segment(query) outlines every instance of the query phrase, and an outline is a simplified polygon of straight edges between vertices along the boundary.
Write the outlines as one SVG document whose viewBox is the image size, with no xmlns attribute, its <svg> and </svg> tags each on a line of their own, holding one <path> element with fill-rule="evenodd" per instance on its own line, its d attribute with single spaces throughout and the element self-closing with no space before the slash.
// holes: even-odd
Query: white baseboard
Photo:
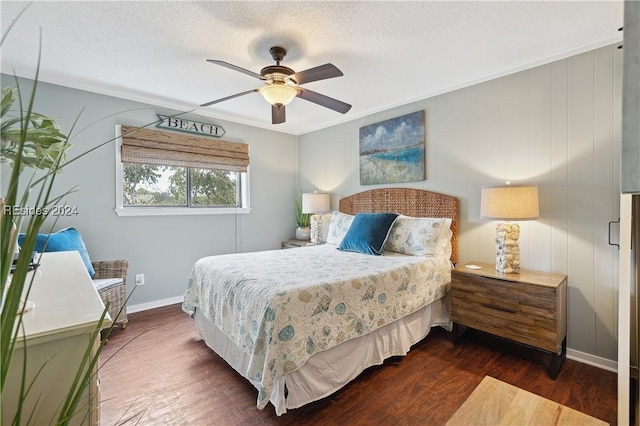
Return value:
<svg viewBox="0 0 640 426">
<path fill-rule="evenodd" d="M 183 302 L 183 296 L 175 296 L 177 297 L 168 298 L 140 304 L 134 305 L 127 305 L 127 313 L 133 313 L 147 310 L 152 309 Z"/>
<path fill-rule="evenodd" d="M 590 354 L 571 349 L 567 349 L 567 358 L 573 360 L 612 372 L 617 373 L 618 369 L 617 362 Z"/>
<path fill-rule="evenodd" d="M 567 351 L 567 358 L 579 362 L 599 368 L 616 373 L 617 373 L 617 362 L 590 354 L 568 348 Z M 140 304 L 127 306 L 127 313 L 133 313 L 175 304 L 183 302 L 183 296 L 175 296 L 177 297 L 168 298 Z"/>
</svg>

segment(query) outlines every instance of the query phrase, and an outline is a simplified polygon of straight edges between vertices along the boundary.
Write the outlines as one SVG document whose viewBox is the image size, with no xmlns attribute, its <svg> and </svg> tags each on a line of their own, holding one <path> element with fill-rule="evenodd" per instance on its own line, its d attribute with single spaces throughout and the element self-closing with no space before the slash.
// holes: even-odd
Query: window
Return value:
<svg viewBox="0 0 640 426">
<path fill-rule="evenodd" d="M 120 129 L 117 155 L 118 204 L 116 210 L 119 215 L 133 215 L 227 213 L 230 208 L 237 213 L 239 208 L 242 212 L 248 212 L 248 185 L 247 173 L 249 164 L 248 145 L 189 135 L 143 129 L 122 125 Z"/>
<path fill-rule="evenodd" d="M 217 207 L 226 206 L 241 207 L 240 186 L 240 173 L 221 170 L 164 166 L 130 163 L 124 163 L 123 167 L 124 177 L 124 207 L 136 206 L 165 207 L 169 206 L 188 207 Z"/>
</svg>

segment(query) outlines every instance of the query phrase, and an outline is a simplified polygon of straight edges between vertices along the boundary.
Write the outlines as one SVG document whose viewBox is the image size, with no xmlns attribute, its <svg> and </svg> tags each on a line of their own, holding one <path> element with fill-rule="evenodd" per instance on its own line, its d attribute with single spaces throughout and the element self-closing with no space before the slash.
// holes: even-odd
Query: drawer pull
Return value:
<svg viewBox="0 0 640 426">
<path fill-rule="evenodd" d="M 485 303 L 481 303 L 482 306 L 493 309 L 509 313 L 516 313 L 517 311 L 513 309 L 507 308 L 502 307 L 490 304 Z"/>
<path fill-rule="evenodd" d="M 611 225 L 614 224 L 620 224 L 620 218 L 616 221 L 609 221 L 608 224 L 609 225 L 608 230 L 608 244 L 612 246 L 616 246 L 619 250 L 620 249 L 620 245 L 611 241 Z"/>
</svg>

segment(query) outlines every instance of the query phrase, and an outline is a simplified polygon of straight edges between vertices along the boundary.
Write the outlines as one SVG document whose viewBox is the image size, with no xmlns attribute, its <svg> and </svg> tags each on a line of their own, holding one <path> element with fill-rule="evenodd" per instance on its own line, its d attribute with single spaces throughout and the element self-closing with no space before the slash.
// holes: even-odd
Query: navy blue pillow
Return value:
<svg viewBox="0 0 640 426">
<path fill-rule="evenodd" d="M 38 234 L 35 245 L 34 251 L 39 252 L 78 251 L 89 274 L 93 278 L 95 272 L 85 245 L 79 232 L 74 228 L 67 228 L 51 234 Z M 21 233 L 18 237 L 18 243 L 21 247 L 26 234 Z"/>
<path fill-rule="evenodd" d="M 348 230 L 338 248 L 340 250 L 357 252 L 365 254 L 378 255 L 383 254 L 384 248 L 390 229 L 398 215 L 394 213 L 358 213 L 354 218 Z"/>
</svg>

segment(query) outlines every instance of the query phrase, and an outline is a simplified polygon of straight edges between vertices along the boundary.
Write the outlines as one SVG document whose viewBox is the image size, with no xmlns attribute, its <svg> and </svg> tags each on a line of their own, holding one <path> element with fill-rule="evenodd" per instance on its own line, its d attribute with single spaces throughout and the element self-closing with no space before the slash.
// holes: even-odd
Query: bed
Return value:
<svg viewBox="0 0 640 426">
<path fill-rule="evenodd" d="M 325 397 L 337 391 L 370 366 L 381 364 L 387 357 L 407 354 L 412 345 L 426 337 L 432 327 L 440 326 L 450 331 L 449 292 L 452 265 L 457 261 L 458 201 L 454 196 L 407 188 L 385 188 L 362 192 L 339 200 L 339 211 L 332 213 L 327 244 L 291 249 L 212 256 L 199 259 L 193 267 L 185 293 L 183 310 L 194 318 L 196 329 L 208 346 L 258 389 L 257 407 L 263 409 L 270 401 L 278 415 Z M 383 252 L 364 254 L 360 248 L 353 249 L 349 244 L 361 242 L 356 232 L 373 220 L 376 226 L 383 221 L 389 230 Z M 414 242 L 418 228 L 422 239 L 426 228 L 428 243 L 418 245 Z M 420 251 L 426 244 L 428 252 Z"/>
</svg>

